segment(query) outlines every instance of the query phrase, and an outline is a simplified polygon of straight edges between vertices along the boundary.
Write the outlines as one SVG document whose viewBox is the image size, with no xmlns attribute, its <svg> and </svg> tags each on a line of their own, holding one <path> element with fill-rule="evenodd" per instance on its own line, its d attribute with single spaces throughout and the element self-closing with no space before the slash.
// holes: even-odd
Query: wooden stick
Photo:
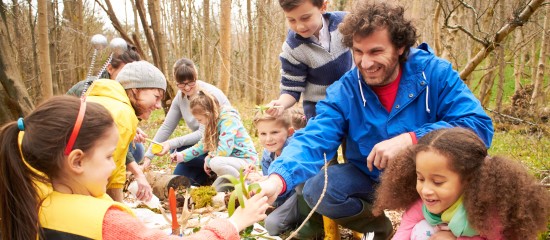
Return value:
<svg viewBox="0 0 550 240">
<path fill-rule="evenodd" d="M 326 155 L 326 153 L 324 153 L 324 163 L 325 161 L 324 168 L 324 186 L 320 196 L 317 202 L 305 219 L 300 226 L 285 239 L 285 240 L 289 240 L 296 236 L 298 232 L 302 229 L 305 224 L 311 217 L 318 207 L 323 199 L 327 188 L 328 182 L 328 165 Z"/>
</svg>

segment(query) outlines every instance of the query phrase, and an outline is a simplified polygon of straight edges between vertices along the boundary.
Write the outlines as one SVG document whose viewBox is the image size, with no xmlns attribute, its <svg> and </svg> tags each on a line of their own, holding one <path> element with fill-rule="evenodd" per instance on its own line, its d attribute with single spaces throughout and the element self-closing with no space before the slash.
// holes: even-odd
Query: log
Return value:
<svg viewBox="0 0 550 240">
<path fill-rule="evenodd" d="M 190 186 L 190 180 L 184 176 L 174 175 L 158 172 L 148 172 L 144 175 L 146 175 L 147 180 L 151 186 L 154 195 L 155 195 L 162 201 L 168 198 L 169 188 L 172 187 L 177 192 L 186 191 Z"/>
</svg>

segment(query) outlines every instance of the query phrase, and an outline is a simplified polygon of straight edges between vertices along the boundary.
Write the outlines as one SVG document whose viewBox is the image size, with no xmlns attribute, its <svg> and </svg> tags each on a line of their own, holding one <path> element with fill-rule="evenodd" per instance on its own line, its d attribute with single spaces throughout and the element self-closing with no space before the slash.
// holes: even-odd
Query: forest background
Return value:
<svg viewBox="0 0 550 240">
<path fill-rule="evenodd" d="M 163 102 L 167 110 L 176 89 L 171 73 L 171 65 L 181 57 L 191 58 L 198 66 L 200 79 L 218 86 L 241 112 L 247 128 L 254 132 L 251 122 L 255 105 L 267 103 L 279 95 L 280 65 L 278 57 L 287 32 L 284 15 L 277 1 L 269 0 L 159 0 L 155 1 L 133 0 L 2 0 L 0 7 L 0 125 L 26 115 L 39 103 L 50 96 L 64 94 L 72 85 L 86 77 L 93 59 L 94 49 L 90 41 L 92 36 L 99 33 L 111 40 L 117 36 L 136 46 L 144 59 L 153 63 L 164 72 L 168 80 L 168 93 Z M 496 130 L 491 153 L 510 156 L 523 162 L 539 179 L 548 178 L 550 167 L 550 105 L 550 75 L 547 66 L 550 60 L 550 0 L 433 0 L 403 0 L 397 2 L 405 7 L 407 16 L 413 20 L 420 36 L 418 43 L 427 42 L 439 56 L 451 62 L 494 120 Z M 154 118 L 142 125 L 151 137 L 165 117 L 160 110 Z M 97 53 L 91 72 L 95 75 L 111 53 L 108 48 Z M 329 10 L 349 10 L 357 0 L 337 0 L 329 2 Z M 184 124 L 175 134 L 184 133 Z M 261 149 L 255 137 L 257 148 Z"/>
</svg>

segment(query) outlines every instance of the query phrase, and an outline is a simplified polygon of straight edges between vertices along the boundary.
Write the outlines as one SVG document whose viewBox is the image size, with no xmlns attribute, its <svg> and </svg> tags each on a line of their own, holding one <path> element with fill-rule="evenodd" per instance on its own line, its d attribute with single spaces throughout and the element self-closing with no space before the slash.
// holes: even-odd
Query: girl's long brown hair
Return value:
<svg viewBox="0 0 550 240">
<path fill-rule="evenodd" d="M 416 190 L 416 157 L 419 152 L 426 151 L 435 152 L 444 156 L 449 160 L 450 168 L 460 175 L 464 188 L 464 202 L 469 222 L 478 233 L 491 239 L 496 237 L 491 235 L 496 219 L 503 226 L 502 234 L 508 239 L 535 239 L 538 232 L 545 231 L 550 214 L 550 194 L 519 162 L 502 157 L 488 157 L 486 147 L 482 140 L 472 131 L 462 128 L 439 129 L 429 133 L 420 139 L 416 145 L 410 147 L 391 162 L 381 177 L 381 183 L 376 192 L 376 198 L 372 212 L 377 215 L 383 213 L 384 209 L 395 210 L 399 209 L 403 210 L 408 208 L 420 198 Z"/>
<path fill-rule="evenodd" d="M 20 131 L 16 122 L 11 122 L 3 126 L 0 130 L 0 215 L 1 221 L 0 228 L 2 240 L 15 239 L 35 239 L 40 232 L 38 216 L 42 196 L 37 192 L 37 182 L 49 183 L 54 179 L 59 176 L 64 158 L 64 149 L 75 123 L 80 106 L 80 99 L 73 96 L 58 96 L 50 99 L 39 106 L 28 116 L 23 119 L 24 127 L 24 135 L 21 146 L 22 153 L 25 160 L 29 165 L 46 175 L 45 177 L 33 171 L 26 166 L 19 151 L 18 140 L 18 135 Z M 106 109 L 99 104 L 88 102 L 81 129 L 75 142 L 73 149 L 80 149 L 87 153 L 114 124 L 112 117 Z"/>
<path fill-rule="evenodd" d="M 206 151 L 212 151 L 216 149 L 218 144 L 218 132 L 217 125 L 219 120 L 220 112 L 220 106 L 216 98 L 205 92 L 200 90 L 190 101 L 190 105 L 191 111 L 193 115 L 205 115 L 207 118 L 207 122 L 205 125 L 205 130 L 203 138 L 203 143 Z"/>
</svg>

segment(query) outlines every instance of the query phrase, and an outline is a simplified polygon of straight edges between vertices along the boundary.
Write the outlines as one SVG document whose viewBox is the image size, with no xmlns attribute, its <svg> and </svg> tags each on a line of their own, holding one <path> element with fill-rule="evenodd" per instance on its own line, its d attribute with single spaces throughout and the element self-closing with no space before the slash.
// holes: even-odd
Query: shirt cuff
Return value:
<svg viewBox="0 0 550 240">
<path fill-rule="evenodd" d="M 279 177 L 283 184 L 283 186 L 281 192 L 280 191 L 279 195 L 283 194 L 286 190 L 286 183 L 284 179 L 281 175 L 274 173 L 273 174 L 278 177 Z"/>
<path fill-rule="evenodd" d="M 416 144 L 417 144 L 418 141 L 417 140 L 416 134 L 413 132 L 408 132 L 411 138 L 413 145 Z"/>
</svg>

